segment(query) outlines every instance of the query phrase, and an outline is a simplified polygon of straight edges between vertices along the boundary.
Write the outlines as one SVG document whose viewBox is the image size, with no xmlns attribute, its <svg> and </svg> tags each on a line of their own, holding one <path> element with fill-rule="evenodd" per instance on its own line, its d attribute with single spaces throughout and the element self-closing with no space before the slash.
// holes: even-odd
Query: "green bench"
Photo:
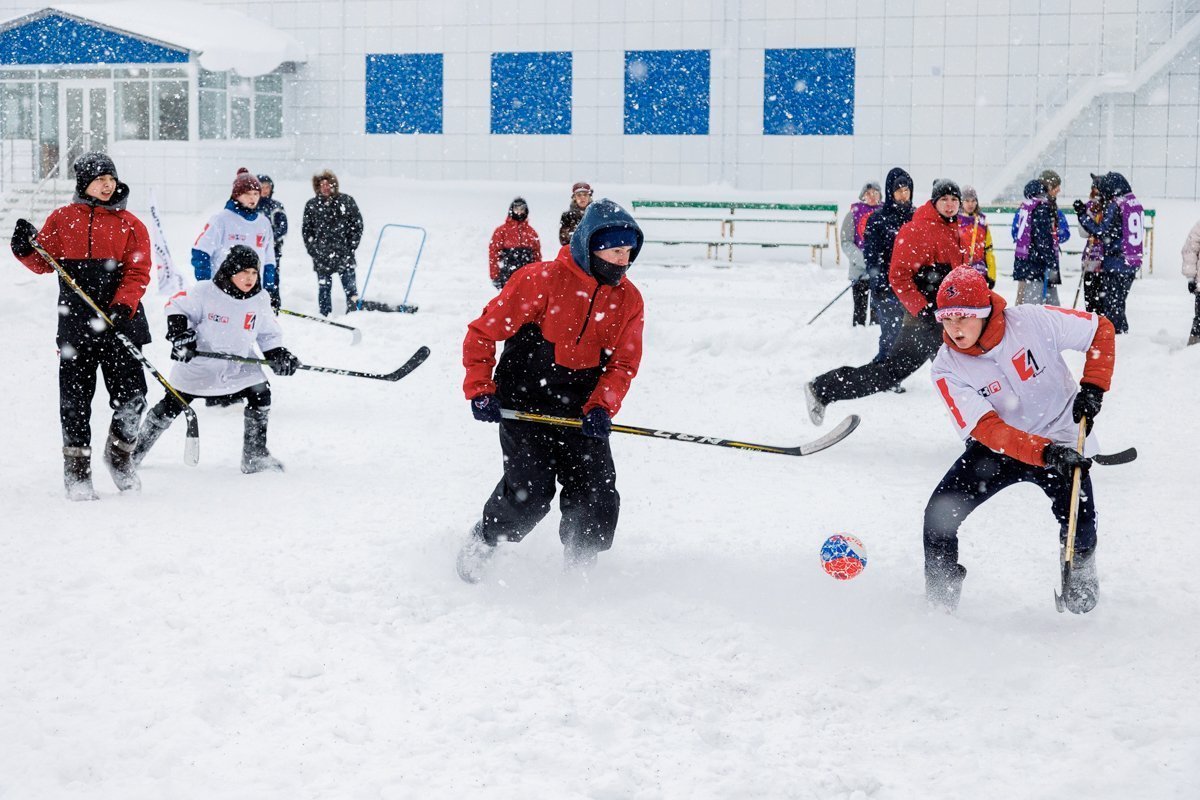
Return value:
<svg viewBox="0 0 1200 800">
<path fill-rule="evenodd" d="M 765 248 L 792 247 L 810 247 L 813 260 L 823 260 L 824 251 L 833 248 L 836 261 L 840 264 L 840 249 L 838 245 L 838 208 L 837 204 L 646 200 L 633 200 L 634 215 L 646 236 L 645 243 L 668 245 L 705 245 L 706 258 L 720 258 L 720 249 L 725 247 L 728 261 L 733 262 L 735 245 Z"/>
<path fill-rule="evenodd" d="M 990 217 L 988 221 L 991 230 L 994 250 L 1015 250 L 1015 245 L 1011 236 L 1012 217 L 1019 211 L 1019 206 L 1009 205 L 980 206 L 981 211 Z M 1072 237 L 1062 248 L 1061 252 L 1065 255 L 1082 255 L 1084 244 L 1088 236 L 1080 227 L 1073 210 L 1070 206 L 1060 207 L 1072 229 Z M 1144 264 L 1148 273 L 1153 273 L 1154 233 L 1156 210 L 1148 208 L 1144 210 L 1145 230 L 1144 248 L 1145 258 Z"/>
</svg>

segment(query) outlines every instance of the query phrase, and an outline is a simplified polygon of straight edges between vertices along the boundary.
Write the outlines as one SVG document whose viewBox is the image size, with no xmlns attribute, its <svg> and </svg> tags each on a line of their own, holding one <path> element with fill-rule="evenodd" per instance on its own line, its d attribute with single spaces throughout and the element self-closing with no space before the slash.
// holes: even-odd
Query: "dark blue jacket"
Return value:
<svg viewBox="0 0 1200 800">
<path fill-rule="evenodd" d="M 283 204 L 273 197 L 260 198 L 257 209 L 266 216 L 272 226 L 277 262 L 281 256 L 281 252 L 283 240 L 288 231 L 288 219 Z"/>
<path fill-rule="evenodd" d="M 1082 214 L 1077 214 L 1081 227 L 1090 234 L 1098 237 L 1102 245 L 1104 253 L 1100 271 L 1111 272 L 1130 272 L 1135 270 L 1125 260 L 1123 245 L 1124 232 L 1121 212 L 1115 199 L 1133 191 L 1126 178 L 1119 173 L 1111 172 L 1099 177 L 1096 184 L 1100 194 L 1099 200 L 1104 204 L 1104 213 L 1099 223 L 1095 222 L 1086 211 Z"/>
<path fill-rule="evenodd" d="M 1058 243 L 1055 238 L 1055 231 L 1058 226 L 1057 210 L 1053 203 L 1046 202 L 1037 204 L 1030 217 L 1030 243 L 1029 254 L 1027 259 L 1014 259 L 1014 279 L 1020 281 L 1042 281 L 1047 278 L 1050 284 L 1058 284 L 1062 282 L 1059 273 L 1059 252 Z M 1031 180 L 1024 186 L 1024 195 L 1028 200 L 1044 194 L 1044 184 L 1039 180 Z"/>
<path fill-rule="evenodd" d="M 866 273 L 872 289 L 878 290 L 889 286 L 888 276 L 895 239 L 901 227 L 913 218 L 912 202 L 902 205 L 896 202 L 893 195 L 896 190 L 906 185 L 912 191 L 913 183 L 910 175 L 903 168 L 896 167 L 889 171 L 886 179 L 882 205 L 869 216 L 865 230 L 863 250 L 866 266 Z"/>
</svg>

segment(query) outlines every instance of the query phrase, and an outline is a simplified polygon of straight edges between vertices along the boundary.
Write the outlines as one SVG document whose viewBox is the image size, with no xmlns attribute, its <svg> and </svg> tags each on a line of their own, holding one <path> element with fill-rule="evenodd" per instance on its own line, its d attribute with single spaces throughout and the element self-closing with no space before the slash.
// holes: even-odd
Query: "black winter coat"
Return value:
<svg viewBox="0 0 1200 800">
<path fill-rule="evenodd" d="M 356 265 L 355 252 L 363 235 L 363 220 L 357 205 L 352 196 L 336 193 L 329 197 L 315 196 L 307 202 L 303 215 L 302 234 L 306 250 L 313 260 L 314 270 L 319 274 L 330 274 Z"/>
<path fill-rule="evenodd" d="M 885 183 L 884 201 L 881 207 L 869 216 L 865 230 L 863 250 L 867 276 L 873 289 L 880 289 L 889 285 L 889 273 L 893 247 L 900 228 L 912 219 L 914 211 L 911 203 L 901 205 L 894 200 L 893 193 L 905 185 L 912 191 L 912 179 L 906 171 L 897 167 L 889 171 Z"/>
</svg>

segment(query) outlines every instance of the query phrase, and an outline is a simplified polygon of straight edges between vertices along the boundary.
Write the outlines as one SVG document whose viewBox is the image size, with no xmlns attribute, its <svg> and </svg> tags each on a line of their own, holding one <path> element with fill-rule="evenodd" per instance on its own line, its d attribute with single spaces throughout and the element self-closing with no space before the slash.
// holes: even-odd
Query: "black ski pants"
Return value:
<svg viewBox="0 0 1200 800">
<path fill-rule="evenodd" d="M 1129 329 L 1126 313 L 1126 304 L 1135 276 L 1133 272 L 1101 271 L 1100 276 L 1100 305 L 1099 312 L 1113 323 L 1115 330 L 1117 334 L 1127 333 Z"/>
<path fill-rule="evenodd" d="M 328 316 L 332 311 L 332 292 L 333 272 L 317 272 L 318 284 L 318 297 L 319 313 L 323 316 Z M 347 265 L 336 271 L 340 276 L 341 284 L 346 297 L 348 311 L 351 310 L 351 298 L 357 295 L 356 280 L 356 270 L 354 265 Z"/>
<path fill-rule="evenodd" d="M 1083 293 L 1085 304 L 1085 310 L 1091 313 L 1101 313 L 1102 309 L 1101 300 L 1101 280 L 1100 273 L 1096 272 L 1084 272 L 1082 277 L 1083 285 Z"/>
<path fill-rule="evenodd" d="M 499 433 L 504 462 L 504 474 L 483 508 L 483 539 L 493 544 L 502 539 L 520 542 L 550 510 L 556 481 L 562 485 L 560 541 L 598 551 L 611 548 L 619 515 L 620 497 L 615 485 L 615 468 L 608 440 L 587 437 L 577 430 L 516 421 L 502 421 Z"/>
<path fill-rule="evenodd" d="M 92 402 L 96 391 L 98 369 L 102 375 L 114 413 L 111 431 L 122 440 L 129 443 L 136 439 L 141 416 L 145 408 L 147 387 L 142 365 L 113 334 L 106 333 L 79 343 L 58 340 L 59 354 L 60 416 L 64 447 L 81 448 L 90 446 Z"/>
<path fill-rule="evenodd" d="M 869 282 L 865 277 L 853 282 L 851 292 L 853 301 L 852 316 L 852 326 L 864 326 L 868 324 L 868 311 L 870 299 L 870 289 Z"/>
<path fill-rule="evenodd" d="M 942 342 L 942 327 L 935 320 L 906 314 L 898 335 L 884 358 L 859 367 L 841 367 L 823 374 L 812 380 L 814 392 L 823 405 L 837 401 L 863 397 L 892 388 L 914 373 L 926 362 L 935 356 Z"/>
<path fill-rule="evenodd" d="M 268 382 L 262 382 L 232 394 L 213 396 L 209 398 L 224 401 L 215 405 L 231 405 L 241 400 L 246 400 L 248 408 L 255 409 L 265 408 L 269 410 L 271 403 L 271 394 Z M 172 394 L 168 393 L 154 407 L 151 413 L 160 417 L 167 422 L 174 420 L 184 409 Z M 190 405 L 198 396 L 179 391 L 180 396 Z"/>
<path fill-rule="evenodd" d="M 1195 295 L 1195 311 L 1190 334 L 1191 337 L 1200 337 L 1200 293 Z"/>
<path fill-rule="evenodd" d="M 958 530 L 965 519 L 979 506 L 998 492 L 1014 484 L 1024 482 L 1036 484 L 1050 499 L 1052 511 L 1060 526 L 1060 542 L 1065 542 L 1070 512 L 1072 477 L 1047 468 L 1031 466 L 1009 456 L 994 452 L 972 439 L 963 454 L 944 476 L 930 497 L 924 513 L 924 551 L 927 572 L 943 572 L 957 564 L 959 555 Z M 1079 505 L 1075 544 L 1075 553 L 1090 551 L 1097 543 L 1097 518 L 1090 475 L 1085 472 L 1081 479 Z"/>
</svg>

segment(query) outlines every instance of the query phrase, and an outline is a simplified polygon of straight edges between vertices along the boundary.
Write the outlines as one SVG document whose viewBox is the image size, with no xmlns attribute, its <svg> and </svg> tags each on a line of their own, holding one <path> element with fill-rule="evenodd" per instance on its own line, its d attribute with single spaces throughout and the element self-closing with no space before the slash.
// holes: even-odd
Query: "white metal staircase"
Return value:
<svg viewBox="0 0 1200 800">
<path fill-rule="evenodd" d="M 67 179 L 53 179 L 42 184 L 35 182 L 10 184 L 0 195 L 0 238 L 7 240 L 18 218 L 26 218 L 39 228 L 52 209 L 68 203 L 74 193 L 74 181 Z"/>
</svg>

